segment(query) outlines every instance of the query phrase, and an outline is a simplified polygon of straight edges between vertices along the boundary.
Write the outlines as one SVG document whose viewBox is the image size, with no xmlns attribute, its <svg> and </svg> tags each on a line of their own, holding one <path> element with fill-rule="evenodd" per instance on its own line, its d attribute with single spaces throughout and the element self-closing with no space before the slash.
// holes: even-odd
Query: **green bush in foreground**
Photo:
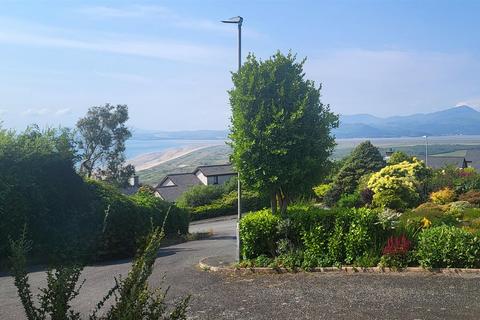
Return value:
<svg viewBox="0 0 480 320">
<path fill-rule="evenodd" d="M 440 226 L 424 230 L 419 236 L 418 246 L 416 251 L 420 265 L 427 268 L 448 267 L 480 267 L 480 238 L 460 228 L 449 226 Z"/>
<path fill-rule="evenodd" d="M 136 248 L 144 241 L 152 226 L 162 226 L 167 213 L 169 213 L 164 225 L 165 233 L 170 235 L 185 234 L 188 232 L 189 217 L 188 212 L 162 200 L 147 192 L 140 192 L 132 196 L 126 196 L 122 194 L 115 188 L 99 181 L 88 180 L 91 190 L 95 197 L 95 204 L 97 214 L 101 214 L 103 223 L 96 226 L 99 235 L 98 238 L 95 258 L 99 259 L 112 258 L 119 258 L 133 256 L 136 252 Z"/>
<path fill-rule="evenodd" d="M 363 260 L 374 260 L 373 254 L 379 256 L 385 237 L 385 231 L 380 223 L 376 212 L 369 209 L 344 209 L 326 210 L 313 207 L 292 205 L 287 212 L 287 219 L 283 220 L 278 216 L 264 210 L 248 214 L 241 220 L 240 227 L 242 242 L 242 252 L 244 257 L 251 259 L 263 254 L 272 257 L 276 254 L 283 264 L 289 265 L 293 261 L 300 261 L 300 265 L 307 269 L 317 266 L 327 266 L 353 263 L 363 257 Z"/>
<path fill-rule="evenodd" d="M 401 268 L 408 266 L 420 265 L 427 268 L 446 267 L 480 267 L 480 234 L 476 226 L 480 214 L 474 209 L 467 209 L 460 222 L 453 214 L 435 211 L 431 214 L 409 211 L 400 216 L 398 212 L 386 213 L 371 209 L 339 208 L 328 210 L 302 205 L 291 205 L 287 212 L 287 217 L 283 219 L 266 210 L 250 213 L 241 220 L 240 227 L 242 243 L 242 255 L 246 260 L 243 265 L 253 266 L 257 265 L 278 267 L 310 269 L 316 267 L 351 265 L 362 267 L 380 265 L 384 267 Z M 387 238 L 400 239 L 409 246 L 402 246 L 403 253 L 399 254 L 392 245 L 397 242 L 387 243 Z M 465 229 L 457 227 L 469 219 L 473 221 Z"/>
<path fill-rule="evenodd" d="M 279 216 L 272 214 L 270 210 L 265 209 L 247 215 L 240 221 L 240 233 L 242 244 L 242 256 L 247 259 L 255 258 L 261 255 L 274 256 L 275 254 L 277 237 L 277 227 L 280 220 Z"/>
</svg>

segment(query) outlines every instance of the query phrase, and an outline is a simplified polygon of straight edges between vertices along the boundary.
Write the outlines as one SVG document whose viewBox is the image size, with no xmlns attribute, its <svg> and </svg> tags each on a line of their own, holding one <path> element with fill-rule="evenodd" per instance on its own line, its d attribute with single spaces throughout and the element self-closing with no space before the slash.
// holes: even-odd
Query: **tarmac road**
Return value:
<svg viewBox="0 0 480 320">
<path fill-rule="evenodd" d="M 213 231 L 214 236 L 208 239 L 189 242 L 162 248 L 157 259 L 154 272 L 150 279 L 153 286 L 159 285 L 166 274 L 166 285 L 172 285 L 169 294 L 170 298 L 180 297 L 188 294 L 192 296 L 189 309 L 189 318 L 194 319 L 480 319 L 480 275 L 472 274 L 457 275 L 423 274 L 322 274 L 306 273 L 271 275 L 232 276 L 201 271 L 196 266 L 199 260 L 209 256 L 229 256 L 233 259 L 235 251 L 235 216 L 193 223 L 190 228 L 191 232 L 201 232 Z M 130 266 L 130 260 L 122 260 L 99 266 L 93 266 L 85 268 L 83 275 L 87 280 L 74 304 L 75 309 L 86 315 L 113 285 L 114 277 L 120 274 L 126 274 Z M 0 277 L 0 319 L 24 319 L 23 310 L 17 297 L 12 277 Z M 29 275 L 33 288 L 45 285 L 45 272 L 36 272 Z"/>
</svg>

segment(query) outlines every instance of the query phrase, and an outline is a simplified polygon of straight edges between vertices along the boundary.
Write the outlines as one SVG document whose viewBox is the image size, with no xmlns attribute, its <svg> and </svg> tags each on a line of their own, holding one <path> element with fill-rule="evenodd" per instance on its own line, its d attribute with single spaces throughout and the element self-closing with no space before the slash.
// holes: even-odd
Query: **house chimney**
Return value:
<svg viewBox="0 0 480 320">
<path fill-rule="evenodd" d="M 139 179 L 138 175 L 133 175 L 133 176 L 129 178 L 128 182 L 130 186 L 135 187 L 139 185 Z"/>
</svg>

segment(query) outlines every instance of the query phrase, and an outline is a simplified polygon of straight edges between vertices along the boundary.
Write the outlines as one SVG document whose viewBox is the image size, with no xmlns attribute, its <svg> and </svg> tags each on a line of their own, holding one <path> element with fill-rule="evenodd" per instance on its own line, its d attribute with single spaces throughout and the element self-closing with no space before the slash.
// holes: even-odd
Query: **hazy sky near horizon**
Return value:
<svg viewBox="0 0 480 320">
<path fill-rule="evenodd" d="M 271 1 L 84 1 L 2 0 L 0 4 L 0 117 L 4 127 L 22 129 L 28 124 L 72 126 L 91 106 L 107 103 L 128 104 L 130 111 L 130 125 L 137 128 L 168 130 L 226 129 L 229 123 L 230 109 L 226 90 L 231 89 L 230 71 L 236 68 L 237 26 L 222 24 L 219 20 L 238 15 L 244 16 L 243 53 L 254 52 L 258 57 L 267 58 L 277 50 L 297 53 L 299 58 L 307 57 L 306 77 L 323 84 L 322 101 L 329 104 L 334 112 L 344 114 L 368 113 L 379 116 L 400 115 L 435 111 L 462 104 L 480 108 L 480 43 L 478 33 L 480 29 L 480 1 L 405 0 Z"/>
</svg>

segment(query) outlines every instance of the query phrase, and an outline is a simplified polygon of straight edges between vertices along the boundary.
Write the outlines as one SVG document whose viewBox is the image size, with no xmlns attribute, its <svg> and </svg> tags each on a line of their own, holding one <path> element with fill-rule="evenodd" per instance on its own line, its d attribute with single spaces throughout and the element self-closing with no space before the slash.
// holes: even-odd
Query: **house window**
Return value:
<svg viewBox="0 0 480 320">
<path fill-rule="evenodd" d="M 213 179 L 213 184 L 216 185 L 218 184 L 218 176 L 214 176 Z"/>
</svg>

